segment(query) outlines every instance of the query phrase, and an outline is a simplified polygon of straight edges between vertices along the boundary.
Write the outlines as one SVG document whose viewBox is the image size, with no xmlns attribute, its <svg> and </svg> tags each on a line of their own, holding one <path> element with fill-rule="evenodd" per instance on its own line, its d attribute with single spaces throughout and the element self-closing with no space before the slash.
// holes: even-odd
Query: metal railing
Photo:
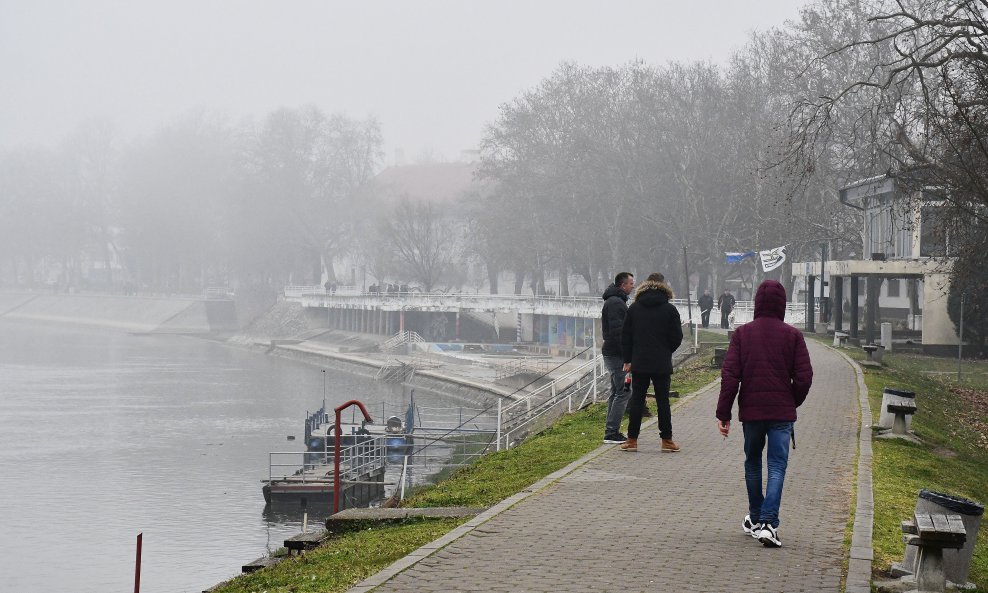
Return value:
<svg viewBox="0 0 988 593">
<path fill-rule="evenodd" d="M 524 373 L 544 374 L 548 371 L 549 365 L 549 361 L 544 358 L 523 358 L 495 361 L 492 365 L 495 371 L 495 378 L 498 380 Z M 488 365 L 488 361 L 477 361 L 483 364 Z"/>
<path fill-rule="evenodd" d="M 407 331 L 399 332 L 384 342 L 381 346 L 381 350 L 387 352 L 395 349 L 399 346 L 411 343 L 421 343 L 425 341 L 416 331 Z"/>
<path fill-rule="evenodd" d="M 417 310 L 441 312 L 472 311 L 476 312 L 505 311 L 590 318 L 600 318 L 602 303 L 600 297 L 586 296 L 568 296 L 423 292 L 367 292 L 338 290 L 334 293 L 327 293 L 323 287 L 305 286 L 287 286 L 285 290 L 285 297 L 311 307 L 342 307 L 376 309 L 388 311 Z M 794 325 L 804 324 L 806 303 L 787 303 L 785 322 Z M 753 301 L 737 301 L 734 310 L 734 324 L 740 324 L 753 320 Z M 690 308 L 686 299 L 671 299 L 672 303 L 678 310 L 683 321 L 689 320 Z M 699 322 L 701 310 L 694 301 L 692 308 L 694 322 Z M 710 316 L 716 319 L 720 316 L 719 309 L 715 307 Z"/>
<path fill-rule="evenodd" d="M 207 300 L 228 300 L 233 298 L 234 292 L 232 288 L 226 287 L 207 287 L 203 292 L 203 298 Z"/>
<path fill-rule="evenodd" d="M 333 475 L 332 454 L 327 441 L 327 448 L 323 452 L 301 451 L 269 453 L 269 483 L 275 481 L 290 482 L 302 484 L 313 483 L 331 483 L 334 479 Z M 340 473 L 342 482 L 357 481 L 366 474 L 384 467 L 387 456 L 387 436 L 355 435 L 356 443 L 341 447 Z M 292 463 L 280 461 L 287 457 L 300 457 L 301 461 Z M 280 472 L 276 468 L 292 468 Z"/>
<path fill-rule="evenodd" d="M 496 446 L 497 450 L 510 447 L 522 437 L 543 427 L 564 413 L 583 407 L 589 399 L 595 404 L 602 383 L 609 380 L 601 355 L 593 359 L 566 372 L 548 383 L 506 405 L 500 400 L 498 401 Z"/>
</svg>

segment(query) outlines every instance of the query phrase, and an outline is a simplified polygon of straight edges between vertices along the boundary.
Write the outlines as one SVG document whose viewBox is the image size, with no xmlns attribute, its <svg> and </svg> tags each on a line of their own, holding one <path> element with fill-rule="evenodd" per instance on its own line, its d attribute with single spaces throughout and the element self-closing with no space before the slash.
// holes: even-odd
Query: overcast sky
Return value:
<svg viewBox="0 0 988 593">
<path fill-rule="evenodd" d="M 449 159 L 477 145 L 485 124 L 497 118 L 497 106 L 536 84 L 565 59 L 592 65 L 620 65 L 636 58 L 658 65 L 667 61 L 711 60 L 723 64 L 754 30 L 764 30 L 797 16 L 800 0 L 707 0 L 703 3 L 680 0 L 591 1 L 577 0 L 405 0 L 385 1 L 233 0 L 220 1 L 0 0 L 0 147 L 29 143 L 52 145 L 84 119 L 101 116 L 114 122 L 124 137 L 145 133 L 192 110 L 217 111 L 236 119 L 246 115 L 262 116 L 276 107 L 314 104 L 329 112 L 344 112 L 352 117 L 376 116 L 381 123 L 390 162 L 399 147 L 412 159 L 427 151 Z"/>
</svg>

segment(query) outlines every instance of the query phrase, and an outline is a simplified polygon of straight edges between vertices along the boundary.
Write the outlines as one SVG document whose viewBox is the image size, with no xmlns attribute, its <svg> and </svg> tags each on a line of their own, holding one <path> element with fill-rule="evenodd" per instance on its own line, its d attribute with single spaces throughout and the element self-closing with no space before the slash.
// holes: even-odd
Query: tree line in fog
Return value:
<svg viewBox="0 0 988 593">
<path fill-rule="evenodd" d="M 37 285 L 54 263 L 66 283 L 79 285 L 83 266 L 103 270 L 101 286 L 189 292 L 228 283 L 268 285 L 336 283 L 333 263 L 359 267 L 377 279 L 392 278 L 430 290 L 482 284 L 499 292 L 548 291 L 546 278 L 556 278 L 551 288 L 568 293 L 567 279 L 576 274 L 597 291 L 616 270 L 662 271 L 682 292 L 684 253 L 702 288 L 720 289 L 728 277 L 756 284 L 762 275 L 752 264 L 724 264 L 724 253 L 787 246 L 790 261 L 815 260 L 826 243 L 834 260 L 863 254 L 861 212 L 840 204 L 836 190 L 846 183 L 887 172 L 923 169 L 925 182 L 944 189 L 947 226 L 983 229 L 988 184 L 984 136 L 986 99 L 983 43 L 988 31 L 976 2 L 915 0 L 897 2 L 816 0 L 786 26 L 757 33 L 721 67 L 707 62 L 651 64 L 638 61 L 604 68 L 564 62 L 537 85 L 499 107 L 484 132 L 474 188 L 454 204 L 380 197 L 367 188 L 383 165 L 383 133 L 374 119 L 358 120 L 310 106 L 279 109 L 257 120 L 233 122 L 208 114 L 192 114 L 139 138 L 124 142 L 107 123 L 85 123 L 54 149 L 16 147 L 0 153 L 0 284 Z M 514 286 L 497 286 L 506 273 Z"/>
</svg>

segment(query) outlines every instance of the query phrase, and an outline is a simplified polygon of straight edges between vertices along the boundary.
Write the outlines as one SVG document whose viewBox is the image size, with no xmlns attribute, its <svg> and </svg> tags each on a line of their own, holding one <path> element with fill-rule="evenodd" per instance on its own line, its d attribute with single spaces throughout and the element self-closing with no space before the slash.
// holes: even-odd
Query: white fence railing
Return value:
<svg viewBox="0 0 988 593">
<path fill-rule="evenodd" d="M 327 439 L 326 448 L 323 452 L 300 451 L 288 452 L 269 452 L 269 482 L 278 481 L 300 483 L 331 483 L 333 479 L 333 459 L 336 452 Z M 383 468 L 387 459 L 387 446 L 386 437 L 375 437 L 359 435 L 354 443 L 341 447 L 340 456 L 340 473 L 342 482 L 357 481 L 368 473 Z M 289 461 L 285 459 L 298 459 L 301 461 Z"/>
<path fill-rule="evenodd" d="M 421 343 L 425 341 L 416 331 L 404 331 L 396 334 L 384 342 L 381 346 L 382 351 L 388 352 L 393 350 L 402 345 L 413 343 Z"/>
<path fill-rule="evenodd" d="M 563 413 L 570 412 L 583 406 L 588 399 L 595 403 L 600 389 L 605 385 L 609 385 L 609 378 L 603 363 L 603 357 L 599 356 L 568 371 L 541 387 L 507 404 L 499 399 L 497 409 L 497 450 L 508 448 L 525 436 L 547 425 Z"/>
<path fill-rule="evenodd" d="M 357 287 L 339 287 L 336 292 L 326 291 L 325 287 L 305 286 L 287 286 L 285 290 L 285 298 L 310 307 L 377 309 L 388 311 L 414 310 L 443 312 L 470 311 L 498 311 L 591 318 L 600 318 L 602 303 L 600 297 L 461 293 L 388 292 L 361 292 Z M 795 325 L 805 324 L 806 303 L 787 303 L 785 322 Z M 670 302 L 676 306 L 683 321 L 689 320 L 691 312 L 694 322 L 700 323 L 700 307 L 694 302 L 690 308 L 686 299 L 674 299 Z M 734 325 L 745 323 L 753 319 L 753 301 L 737 301 L 734 311 Z M 715 308 L 711 313 L 711 319 L 719 320 L 720 310 Z"/>
</svg>

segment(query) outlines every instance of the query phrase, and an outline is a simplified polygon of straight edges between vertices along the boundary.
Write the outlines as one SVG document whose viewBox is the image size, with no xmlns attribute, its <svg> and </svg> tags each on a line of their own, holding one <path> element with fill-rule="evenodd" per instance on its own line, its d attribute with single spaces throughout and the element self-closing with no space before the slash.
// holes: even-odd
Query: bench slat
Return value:
<svg viewBox="0 0 988 593">
<path fill-rule="evenodd" d="M 934 529 L 939 532 L 949 532 L 950 530 L 946 515 L 942 514 L 931 514 L 930 516 L 934 526 Z"/>
<path fill-rule="evenodd" d="M 948 515 L 947 518 L 949 526 L 951 532 L 957 534 L 964 534 L 966 537 L 966 531 L 965 527 L 963 523 L 963 519 L 958 515 Z"/>
<path fill-rule="evenodd" d="M 930 532 L 935 530 L 935 528 L 931 517 L 929 513 L 917 513 L 915 516 L 915 523 L 920 536 L 925 532 Z"/>
<path fill-rule="evenodd" d="M 919 537 L 924 540 L 942 542 L 946 541 L 951 542 L 964 541 L 965 537 L 962 522 L 960 526 L 961 531 L 956 531 L 957 527 L 951 524 L 948 515 L 941 513 L 917 513 L 915 516 L 915 523 Z M 956 517 L 958 521 L 962 521 L 958 515 L 953 515 L 949 517 Z"/>
</svg>

